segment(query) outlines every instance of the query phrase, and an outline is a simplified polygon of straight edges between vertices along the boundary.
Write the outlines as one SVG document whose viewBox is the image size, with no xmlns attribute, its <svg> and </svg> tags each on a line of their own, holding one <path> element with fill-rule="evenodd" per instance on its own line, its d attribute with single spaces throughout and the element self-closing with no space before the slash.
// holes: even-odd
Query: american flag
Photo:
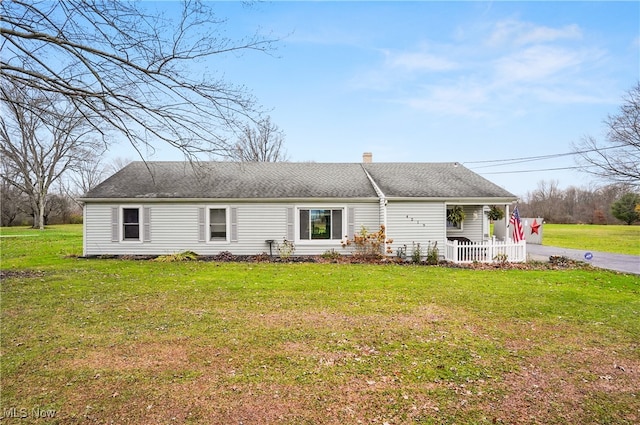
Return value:
<svg viewBox="0 0 640 425">
<path fill-rule="evenodd" d="M 514 209 L 509 222 L 512 229 L 512 238 L 515 242 L 519 242 L 525 239 L 523 228 L 517 206 Z"/>
</svg>

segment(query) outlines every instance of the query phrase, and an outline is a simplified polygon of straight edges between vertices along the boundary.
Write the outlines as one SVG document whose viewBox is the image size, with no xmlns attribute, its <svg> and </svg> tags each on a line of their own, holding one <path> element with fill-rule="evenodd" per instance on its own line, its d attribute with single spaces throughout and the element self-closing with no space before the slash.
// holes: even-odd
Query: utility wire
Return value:
<svg viewBox="0 0 640 425">
<path fill-rule="evenodd" d="M 560 153 L 561 154 L 552 154 L 537 156 L 515 158 L 492 160 L 470 161 L 464 162 L 461 164 L 475 164 L 498 163 L 502 163 L 504 164 L 487 165 L 476 167 L 470 167 L 473 169 L 485 168 L 492 167 L 515 164 L 519 163 L 536 161 L 566 156 L 569 156 L 586 153 L 611 149 L 627 146 L 624 144 L 621 145 L 589 149 L 580 151 Z M 578 168 L 577 166 L 572 168 Z"/>
<path fill-rule="evenodd" d="M 515 160 L 498 164 L 477 166 L 475 167 L 470 167 L 470 169 L 477 170 L 477 169 L 490 168 L 494 167 L 510 165 L 532 162 L 540 160 L 550 159 L 565 156 L 568 154 L 561 154 L 559 155 L 550 155 L 542 157 L 536 157 L 536 159 L 531 159 L 529 158 L 525 159 Z"/>
<path fill-rule="evenodd" d="M 490 172 L 478 173 L 482 175 L 493 174 L 503 174 L 524 173 L 535 172 L 552 171 L 567 170 L 578 169 L 582 169 L 585 167 L 580 167 L 577 166 L 573 167 L 565 167 L 553 168 L 541 169 L 529 170 L 507 171 Z"/>
</svg>

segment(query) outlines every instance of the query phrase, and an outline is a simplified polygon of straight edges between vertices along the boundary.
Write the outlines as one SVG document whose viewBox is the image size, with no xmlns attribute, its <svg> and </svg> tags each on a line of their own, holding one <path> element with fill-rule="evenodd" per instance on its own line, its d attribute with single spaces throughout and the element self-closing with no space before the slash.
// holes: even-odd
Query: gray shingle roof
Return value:
<svg viewBox="0 0 640 425">
<path fill-rule="evenodd" d="M 213 199 L 219 198 L 234 199 L 332 198 L 377 198 L 376 193 L 363 168 L 370 174 L 387 197 L 440 197 L 470 198 L 487 197 L 516 198 L 512 194 L 465 168 L 451 163 L 296 163 L 289 162 L 267 163 L 202 162 L 198 163 L 178 162 L 133 162 L 87 193 L 84 198 L 90 199 L 129 198 L 138 199 L 142 198 Z"/>
<path fill-rule="evenodd" d="M 251 162 L 245 163 L 223 162 L 203 162 L 197 163 L 177 162 L 133 162 L 86 194 L 87 198 L 224 198 L 236 199 L 257 198 L 267 199 L 276 198 L 359 198 L 376 197 L 376 193 L 359 164 L 282 163 Z"/>
<path fill-rule="evenodd" d="M 513 194 L 457 163 L 369 163 L 363 165 L 387 197 L 450 198 L 517 198 Z"/>
</svg>

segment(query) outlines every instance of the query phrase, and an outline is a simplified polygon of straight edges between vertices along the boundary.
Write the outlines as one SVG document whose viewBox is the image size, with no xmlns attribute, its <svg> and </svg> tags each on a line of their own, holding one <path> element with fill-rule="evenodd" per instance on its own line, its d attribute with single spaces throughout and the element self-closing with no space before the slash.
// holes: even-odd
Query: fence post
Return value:
<svg viewBox="0 0 640 425">
<path fill-rule="evenodd" d="M 496 239 L 495 235 L 493 235 L 491 241 L 491 248 L 489 251 L 489 255 L 487 259 L 490 262 L 492 262 L 496 255 Z"/>
<path fill-rule="evenodd" d="M 454 240 L 453 243 L 454 249 L 453 258 L 454 258 L 453 260 L 456 264 L 458 261 L 458 241 L 456 240 Z"/>
</svg>

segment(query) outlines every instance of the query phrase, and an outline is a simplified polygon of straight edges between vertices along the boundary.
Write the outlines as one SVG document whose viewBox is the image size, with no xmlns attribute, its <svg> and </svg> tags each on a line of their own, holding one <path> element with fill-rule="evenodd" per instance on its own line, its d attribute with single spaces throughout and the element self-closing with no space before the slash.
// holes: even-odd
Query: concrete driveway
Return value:
<svg viewBox="0 0 640 425">
<path fill-rule="evenodd" d="M 575 260 L 583 261 L 597 267 L 627 273 L 640 275 L 640 256 L 608 253 L 592 251 L 571 249 L 533 244 L 527 244 L 527 254 L 532 260 L 544 261 L 548 260 L 550 256 L 563 256 Z"/>
</svg>

